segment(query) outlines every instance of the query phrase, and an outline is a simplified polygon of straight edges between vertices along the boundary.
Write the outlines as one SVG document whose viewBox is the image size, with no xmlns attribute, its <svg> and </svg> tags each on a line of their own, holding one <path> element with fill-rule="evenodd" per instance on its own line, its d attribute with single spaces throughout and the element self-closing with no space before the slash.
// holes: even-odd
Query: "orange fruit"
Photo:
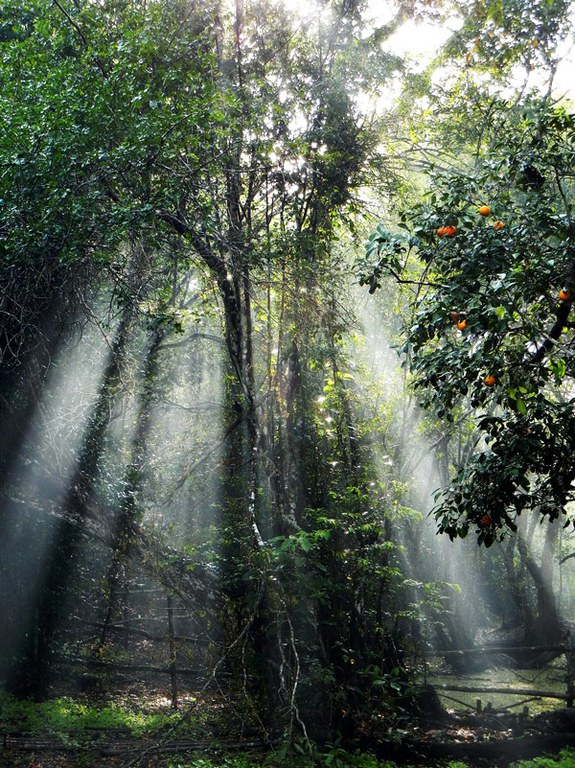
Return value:
<svg viewBox="0 0 575 768">
<path fill-rule="evenodd" d="M 490 374 L 488 374 L 484 379 L 484 384 L 487 386 L 494 386 L 496 382 L 496 379 L 494 375 Z"/>
<path fill-rule="evenodd" d="M 487 216 L 490 215 L 491 211 L 490 207 L 487 205 L 483 205 L 478 208 L 478 213 L 483 216 Z"/>
<path fill-rule="evenodd" d="M 481 524 L 484 526 L 490 526 L 492 523 L 492 517 L 486 514 L 481 519 Z"/>
<path fill-rule="evenodd" d="M 457 328 L 461 331 L 465 330 L 467 327 L 467 321 L 466 319 L 462 319 L 457 322 Z"/>
<path fill-rule="evenodd" d="M 439 237 L 443 237 L 445 234 L 445 227 L 439 227 L 436 232 Z"/>
<path fill-rule="evenodd" d="M 504 222 L 500 220 L 498 220 L 494 222 L 493 226 L 495 230 L 500 230 L 504 228 L 505 226 Z"/>
<path fill-rule="evenodd" d="M 449 225 L 444 227 L 444 235 L 450 237 L 456 234 L 456 227 L 452 225 Z"/>
<path fill-rule="evenodd" d="M 571 290 L 566 288 L 565 288 L 560 291 L 558 296 L 561 301 L 569 301 L 571 298 Z"/>
</svg>

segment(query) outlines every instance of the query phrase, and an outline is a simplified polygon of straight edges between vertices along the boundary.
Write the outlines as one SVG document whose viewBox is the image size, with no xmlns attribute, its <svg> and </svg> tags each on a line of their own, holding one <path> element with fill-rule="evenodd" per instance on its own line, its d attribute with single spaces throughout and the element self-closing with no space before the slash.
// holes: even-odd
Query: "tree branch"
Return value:
<svg viewBox="0 0 575 768">
<path fill-rule="evenodd" d="M 542 361 L 546 354 L 560 337 L 572 307 L 572 301 L 562 301 L 556 312 L 556 321 L 549 333 L 541 345 L 536 351 L 532 357 L 532 363 L 538 363 Z"/>
<path fill-rule="evenodd" d="M 86 49 L 89 49 L 89 42 L 82 30 L 60 3 L 59 0 L 52 0 L 52 2 L 64 16 L 68 22 L 76 32 L 81 39 Z M 108 78 L 108 72 L 99 57 L 94 56 L 94 60 L 96 64 L 105 78 Z"/>
</svg>

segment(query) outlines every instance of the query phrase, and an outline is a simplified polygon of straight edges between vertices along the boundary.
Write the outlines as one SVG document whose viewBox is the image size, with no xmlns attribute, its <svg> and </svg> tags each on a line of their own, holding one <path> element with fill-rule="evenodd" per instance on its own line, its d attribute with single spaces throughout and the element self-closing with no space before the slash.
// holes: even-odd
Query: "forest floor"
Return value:
<svg viewBox="0 0 575 768">
<path fill-rule="evenodd" d="M 531 716 L 494 711 L 472 712 L 450 712 L 432 722 L 424 722 L 406 736 L 405 743 L 409 748 L 422 755 L 424 765 L 426 760 L 441 759 L 461 760 L 470 766 L 509 766 L 522 759 L 531 759 L 544 754 L 557 754 L 562 749 L 575 747 L 575 709 L 561 708 Z"/>
<path fill-rule="evenodd" d="M 26 727 L 25 720 L 12 719 L 12 727 L 1 723 L 0 738 L 0 768 L 164 768 L 257 768 L 280 768 L 287 763 L 273 747 L 259 741 L 252 731 L 240 729 L 240 721 L 231 724 L 224 714 L 226 707 L 221 695 L 214 693 L 198 697 L 181 695 L 179 713 L 170 715 L 170 700 L 164 689 L 130 685 L 119 695 L 107 695 L 101 700 L 92 692 L 79 695 L 67 690 L 57 691 L 55 702 L 63 702 L 54 717 L 54 709 L 46 712 L 43 722 L 38 722 L 38 709 L 35 727 Z M 559 708 L 535 715 L 513 714 L 508 711 L 454 711 L 432 706 L 417 719 L 407 722 L 404 729 L 390 734 L 389 740 L 367 739 L 359 745 L 359 751 L 372 754 L 379 760 L 420 768 L 454 765 L 472 768 L 507 768 L 520 760 L 575 747 L 575 709 Z M 89 721 L 85 718 L 80 728 L 71 714 L 76 711 L 91 713 L 133 712 L 151 717 L 158 714 L 171 716 L 169 722 L 152 733 L 107 722 L 103 718 Z M 338 760 L 325 760 L 322 764 L 363 768 L 351 759 L 348 764 L 340 753 Z"/>
<path fill-rule="evenodd" d="M 391 741 L 366 744 L 365 749 L 382 761 L 389 760 L 400 766 L 428 768 L 456 763 L 459 768 L 505 768 L 521 760 L 545 754 L 557 754 L 562 748 L 575 747 L 575 710 L 562 709 L 528 718 L 516 715 L 492 713 L 449 713 L 439 722 L 415 725 Z M 113 729 L 102 728 L 90 734 L 88 739 L 76 740 L 73 734 L 36 735 L 21 733 L 5 736 L 0 753 L 0 768 L 133 768 L 175 768 L 224 766 L 233 768 L 240 753 L 244 756 L 238 768 L 261 766 L 279 768 L 284 762 L 274 759 L 274 748 L 246 739 L 232 741 L 219 734 L 205 734 L 203 739 L 183 738 L 176 733 L 144 738 L 130 736 Z"/>
</svg>

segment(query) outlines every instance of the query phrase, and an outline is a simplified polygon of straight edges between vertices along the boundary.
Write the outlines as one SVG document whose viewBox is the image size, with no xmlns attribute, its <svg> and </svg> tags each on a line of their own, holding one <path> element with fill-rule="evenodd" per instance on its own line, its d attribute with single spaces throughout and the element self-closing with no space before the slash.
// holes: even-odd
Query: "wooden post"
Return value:
<svg viewBox="0 0 575 768">
<path fill-rule="evenodd" d="M 174 711 L 178 711 L 177 677 L 176 679 L 176 649 L 173 619 L 173 605 L 172 596 L 168 594 L 167 599 L 168 640 L 169 646 L 169 665 L 171 685 L 171 704 Z"/>
<path fill-rule="evenodd" d="M 124 587 L 121 593 L 121 612 L 123 625 L 127 628 L 131 627 L 129 602 L 130 600 L 130 592 L 128 579 L 127 578 Z M 128 650 L 130 646 L 129 636 L 126 632 L 122 638 L 122 642 L 125 649 Z"/>
<path fill-rule="evenodd" d="M 575 651 L 570 631 L 567 629 L 565 639 L 566 671 L 566 707 L 572 708 L 573 706 L 575 695 Z"/>
<path fill-rule="evenodd" d="M 482 702 L 480 698 L 477 698 L 476 701 L 476 712 L 479 713 L 482 711 Z"/>
</svg>

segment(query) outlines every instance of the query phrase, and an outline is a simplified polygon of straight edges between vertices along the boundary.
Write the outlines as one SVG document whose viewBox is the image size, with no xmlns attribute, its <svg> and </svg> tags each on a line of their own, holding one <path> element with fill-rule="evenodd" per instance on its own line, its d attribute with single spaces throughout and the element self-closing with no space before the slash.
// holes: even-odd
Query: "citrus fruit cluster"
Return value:
<svg viewBox="0 0 575 768">
<path fill-rule="evenodd" d="M 441 238 L 446 237 L 453 237 L 457 232 L 457 228 L 453 225 L 447 225 L 440 227 L 436 230 L 436 234 Z M 486 217 L 491 215 L 491 207 L 485 204 L 478 207 L 478 213 L 482 216 Z M 498 219 L 493 222 L 493 227 L 496 231 L 504 228 L 505 224 L 502 220 Z"/>
<path fill-rule="evenodd" d="M 466 318 L 461 316 L 457 310 L 452 310 L 449 314 L 451 320 L 456 326 L 459 331 L 465 331 L 468 326 L 468 322 Z M 447 225 L 437 229 L 437 235 L 440 237 L 452 237 L 456 234 L 457 230 L 454 225 Z M 572 302 L 572 290 L 564 286 L 558 293 L 558 297 L 561 302 Z M 490 216 L 492 212 L 491 208 L 488 204 L 484 204 L 478 207 L 477 212 L 481 216 L 486 217 Z M 488 387 L 495 387 L 497 380 L 493 374 L 488 373 L 483 380 L 484 385 Z M 505 228 L 505 224 L 502 220 L 498 219 L 493 222 L 493 229 L 497 231 L 501 230 Z"/>
</svg>

